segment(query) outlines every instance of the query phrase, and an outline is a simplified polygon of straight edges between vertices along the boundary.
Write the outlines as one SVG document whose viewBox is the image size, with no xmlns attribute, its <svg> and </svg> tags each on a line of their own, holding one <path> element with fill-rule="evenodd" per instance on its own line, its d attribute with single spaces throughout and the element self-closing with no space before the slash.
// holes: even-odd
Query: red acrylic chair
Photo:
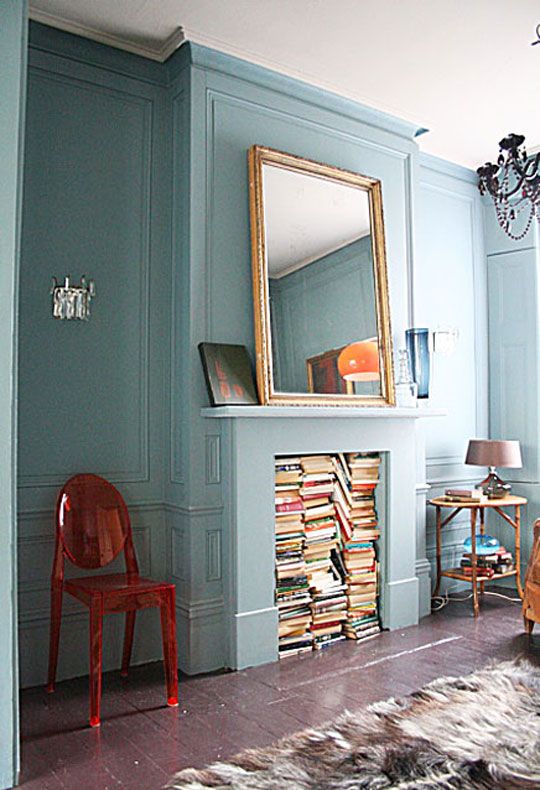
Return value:
<svg viewBox="0 0 540 790">
<path fill-rule="evenodd" d="M 90 613 L 90 726 L 100 726 L 101 679 L 102 669 L 102 623 L 104 614 L 126 612 L 125 629 L 121 675 L 127 676 L 132 648 L 136 611 L 143 608 L 160 606 L 168 706 L 178 706 L 177 650 L 175 618 L 175 588 L 173 584 L 157 582 L 140 576 L 133 543 L 129 514 L 123 498 L 113 485 L 102 478 L 91 474 L 79 474 L 67 481 L 59 493 L 56 509 L 56 543 L 51 582 L 51 621 L 48 682 L 47 691 L 54 692 L 57 665 L 63 594 L 64 590 L 89 607 Z M 89 576 L 64 580 L 64 556 L 79 568 L 90 569 L 103 568 L 115 559 L 123 549 L 125 557 L 126 573 Z"/>
</svg>

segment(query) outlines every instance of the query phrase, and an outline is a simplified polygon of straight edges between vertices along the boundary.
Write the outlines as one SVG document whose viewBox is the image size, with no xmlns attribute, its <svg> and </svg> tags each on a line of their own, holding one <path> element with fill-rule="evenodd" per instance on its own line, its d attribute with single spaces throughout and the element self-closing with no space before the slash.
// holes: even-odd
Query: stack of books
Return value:
<svg viewBox="0 0 540 790">
<path fill-rule="evenodd" d="M 302 474 L 299 459 L 291 458 L 276 461 L 275 511 L 276 555 L 276 603 L 279 611 L 278 646 L 280 656 L 293 655 L 312 650 L 310 595 L 305 563 L 304 551 L 305 533 L 303 517 L 303 503 L 299 493 Z"/>
<path fill-rule="evenodd" d="M 375 492 L 379 479 L 380 455 L 356 453 L 337 456 L 334 460 L 336 478 L 334 496 L 341 534 L 343 563 L 345 568 L 347 589 L 347 620 L 343 631 L 348 639 L 362 640 L 380 633 L 378 609 L 378 567 L 375 544 L 380 534 L 375 503 Z"/>
<path fill-rule="evenodd" d="M 276 513 L 297 512 L 303 512 L 303 504 L 300 495 L 300 486 L 302 478 L 302 470 L 299 458 L 285 458 L 283 459 L 277 459 L 275 463 L 275 495 Z"/>
<path fill-rule="evenodd" d="M 447 488 L 444 495 L 441 499 L 451 502 L 474 504 L 479 504 L 485 502 L 487 498 L 479 488 L 468 489 L 452 488 Z"/>
<path fill-rule="evenodd" d="M 380 456 L 375 457 L 371 454 L 364 459 L 369 463 L 361 467 L 357 466 L 354 472 L 349 463 L 349 456 L 339 455 L 333 459 L 336 478 L 336 483 L 334 489 L 334 500 L 336 504 L 336 511 L 340 526 L 341 535 L 344 543 L 351 541 L 376 541 L 380 535 L 375 504 L 375 491 L 378 481 L 380 461 Z M 359 453 L 354 454 L 357 464 L 361 459 Z"/>
<path fill-rule="evenodd" d="M 375 543 L 380 534 L 375 505 L 375 491 L 379 477 L 380 456 L 372 452 L 276 458 L 275 482 L 276 580 L 276 601 L 279 612 L 279 656 L 283 657 L 332 645 L 347 638 L 358 640 L 366 639 L 380 632 L 378 609 L 378 567 Z"/>
<path fill-rule="evenodd" d="M 313 647 L 317 649 L 328 646 L 344 639 L 342 623 L 346 618 L 347 599 L 345 595 L 345 585 L 336 565 L 337 550 L 339 546 L 335 508 L 333 501 L 334 478 L 332 458 L 328 456 L 308 456 L 301 458 L 303 475 L 300 493 L 304 509 L 304 524 L 306 537 L 304 552 L 308 582 L 312 600 L 311 607 L 312 616 L 311 631 L 313 635 Z"/>
<path fill-rule="evenodd" d="M 503 574 L 513 571 L 515 567 L 512 553 L 502 546 L 491 554 L 477 555 L 477 578 L 491 578 L 496 575 Z M 461 572 L 467 576 L 472 576 L 472 553 L 464 553 L 461 562 Z"/>
<path fill-rule="evenodd" d="M 376 553 L 372 542 L 365 543 L 348 543 L 343 553 L 343 561 L 346 569 L 347 595 L 348 604 L 347 611 L 347 620 L 344 631 L 346 636 L 351 639 L 361 640 L 372 636 L 380 632 L 380 627 L 378 613 L 378 581 Z"/>
</svg>

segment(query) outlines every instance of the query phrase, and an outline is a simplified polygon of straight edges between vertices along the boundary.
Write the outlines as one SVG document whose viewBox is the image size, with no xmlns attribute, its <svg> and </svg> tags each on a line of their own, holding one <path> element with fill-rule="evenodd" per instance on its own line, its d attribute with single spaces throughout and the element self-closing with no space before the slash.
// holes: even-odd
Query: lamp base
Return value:
<svg viewBox="0 0 540 790">
<path fill-rule="evenodd" d="M 505 483 L 496 473 L 495 467 L 489 467 L 489 474 L 479 485 L 479 486 L 488 499 L 500 499 L 510 494 L 511 490 L 511 486 L 509 483 Z"/>
</svg>

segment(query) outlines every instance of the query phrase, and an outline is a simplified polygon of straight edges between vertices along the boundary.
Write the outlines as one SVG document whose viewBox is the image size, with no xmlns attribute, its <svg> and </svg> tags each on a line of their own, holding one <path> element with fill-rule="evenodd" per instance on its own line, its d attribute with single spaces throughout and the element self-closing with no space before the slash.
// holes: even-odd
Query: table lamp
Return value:
<svg viewBox="0 0 540 790">
<path fill-rule="evenodd" d="M 479 485 L 489 499 L 504 497 L 511 490 L 511 486 L 503 482 L 496 472 L 496 467 L 520 468 L 522 463 L 519 440 L 489 440 L 471 439 L 469 443 L 465 460 L 465 464 L 489 467 L 489 474 Z"/>
</svg>

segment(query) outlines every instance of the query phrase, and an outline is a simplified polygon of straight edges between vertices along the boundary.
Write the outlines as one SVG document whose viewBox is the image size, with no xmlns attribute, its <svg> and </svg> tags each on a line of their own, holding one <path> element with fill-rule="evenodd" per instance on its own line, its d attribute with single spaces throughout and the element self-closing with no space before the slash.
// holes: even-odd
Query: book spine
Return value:
<svg viewBox="0 0 540 790">
<path fill-rule="evenodd" d="M 276 512 L 280 513 L 297 512 L 303 512 L 304 507 L 302 502 L 284 502 L 276 505 Z"/>
</svg>

